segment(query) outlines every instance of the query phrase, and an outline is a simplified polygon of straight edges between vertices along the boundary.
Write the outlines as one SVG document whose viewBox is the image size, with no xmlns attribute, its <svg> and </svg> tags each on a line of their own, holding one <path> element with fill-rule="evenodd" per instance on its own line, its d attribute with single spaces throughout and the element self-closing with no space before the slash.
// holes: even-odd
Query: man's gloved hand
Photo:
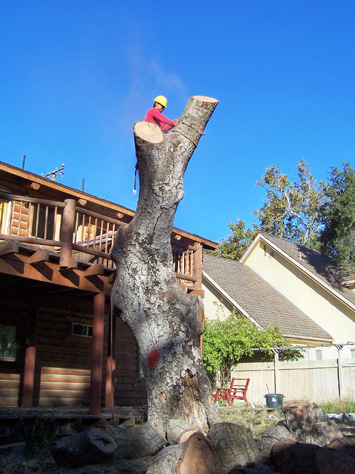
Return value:
<svg viewBox="0 0 355 474">
<path fill-rule="evenodd" d="M 178 119 L 175 119 L 174 122 L 174 126 L 176 126 L 178 122 Z"/>
</svg>

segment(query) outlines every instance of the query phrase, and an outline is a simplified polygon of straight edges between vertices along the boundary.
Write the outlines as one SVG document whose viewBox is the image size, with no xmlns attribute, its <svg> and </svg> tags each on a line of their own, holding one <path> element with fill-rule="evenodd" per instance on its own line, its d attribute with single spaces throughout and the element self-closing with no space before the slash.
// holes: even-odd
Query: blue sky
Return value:
<svg viewBox="0 0 355 474">
<path fill-rule="evenodd" d="M 218 98 L 219 104 L 208 125 L 185 175 L 185 196 L 178 209 L 175 226 L 216 241 L 229 234 L 227 223 L 242 218 L 249 227 L 255 218 L 251 211 L 262 206 L 265 190 L 254 185 L 268 167 L 274 164 L 294 180 L 297 174 L 297 163 L 304 157 L 317 180 L 326 178 L 330 166 L 340 166 L 347 160 L 354 166 L 355 146 L 355 2 L 342 0 L 258 0 L 161 2 L 112 0 L 0 0 L 0 55 L 1 63 L 0 112 L 0 160 L 21 168 L 23 155 L 27 155 L 25 169 L 38 174 L 47 173 L 65 164 L 64 176 L 58 182 L 80 189 L 84 177 L 86 191 L 135 210 L 137 201 L 132 194 L 135 158 L 132 127 L 135 121 L 143 119 L 155 96 L 162 94 L 168 98 L 167 116 L 172 119 L 179 118 L 190 96 L 203 95 Z"/>
</svg>

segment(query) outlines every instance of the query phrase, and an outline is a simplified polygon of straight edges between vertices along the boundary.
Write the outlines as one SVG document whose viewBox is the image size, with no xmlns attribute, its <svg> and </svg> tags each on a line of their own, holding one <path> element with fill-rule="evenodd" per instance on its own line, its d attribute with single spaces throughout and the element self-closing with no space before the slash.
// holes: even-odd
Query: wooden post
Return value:
<svg viewBox="0 0 355 474">
<path fill-rule="evenodd" d="M 24 375 L 23 389 L 22 400 L 22 407 L 29 408 L 33 406 L 33 401 L 34 379 L 35 368 L 36 354 L 36 348 L 33 342 L 31 340 L 26 348 L 25 354 Z"/>
<path fill-rule="evenodd" d="M 274 352 L 274 386 L 275 394 L 279 393 L 279 354 L 275 349 Z"/>
<path fill-rule="evenodd" d="M 101 395 L 102 373 L 103 347 L 104 325 L 105 293 L 99 293 L 94 296 L 93 334 L 91 374 L 90 397 L 90 409 L 89 413 L 92 415 L 100 415 L 101 409 Z"/>
<path fill-rule="evenodd" d="M 344 346 L 338 345 L 337 346 L 338 356 L 337 361 L 338 365 L 337 369 L 338 381 L 338 389 L 339 401 L 343 400 L 342 399 L 342 360 L 341 351 L 343 347 Z"/>
<path fill-rule="evenodd" d="M 60 259 L 59 266 L 63 268 L 67 268 L 71 266 L 72 260 L 72 253 L 73 237 L 75 217 L 75 211 L 76 201 L 72 199 L 65 199 L 66 206 L 63 212 L 63 216 L 61 236 L 61 240 L 62 244 L 61 249 L 61 255 Z"/>
<path fill-rule="evenodd" d="M 114 397 L 115 388 L 114 375 L 116 367 L 116 356 L 115 352 L 116 344 L 115 346 L 117 327 L 117 320 L 116 316 L 111 314 L 108 335 L 108 352 L 106 370 L 106 379 L 105 402 L 105 408 L 111 408 L 115 406 Z"/>
<path fill-rule="evenodd" d="M 197 243 L 196 242 L 195 247 L 197 247 L 195 252 L 194 253 L 194 270 L 195 276 L 197 279 L 194 283 L 194 290 L 201 290 L 202 288 L 202 271 L 203 267 L 202 254 L 202 244 Z"/>
</svg>

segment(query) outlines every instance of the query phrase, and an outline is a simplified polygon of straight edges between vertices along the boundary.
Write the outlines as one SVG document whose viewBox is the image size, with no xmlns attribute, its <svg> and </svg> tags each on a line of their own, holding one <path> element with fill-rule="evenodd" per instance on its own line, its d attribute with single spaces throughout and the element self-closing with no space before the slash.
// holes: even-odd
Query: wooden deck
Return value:
<svg viewBox="0 0 355 474">
<path fill-rule="evenodd" d="M 43 419 L 66 420 L 88 420 L 97 421 L 102 419 L 108 421 L 114 419 L 116 423 L 131 419 L 139 420 L 146 419 L 147 414 L 146 407 L 128 407 L 103 408 L 100 415 L 91 415 L 89 412 L 89 408 L 33 408 L 11 407 L 0 407 L 0 422 L 8 420 L 29 419 L 34 419 L 39 417 Z"/>
<path fill-rule="evenodd" d="M 49 274 L 57 279 L 54 283 L 72 286 L 74 281 L 78 281 L 79 267 L 84 267 L 83 279 L 73 286 L 89 291 L 97 292 L 92 285 L 87 286 L 87 282 L 106 279 L 100 277 L 104 272 L 115 271 L 115 265 L 111 257 L 111 251 L 120 229 L 126 222 L 79 207 L 74 199 L 67 199 L 63 202 L 34 198 L 6 193 L 0 193 L 0 257 L 15 256 L 0 269 L 2 273 L 43 280 Z M 202 276 L 202 245 L 197 242 L 185 241 L 180 234 L 172 237 L 172 257 L 177 279 L 185 291 L 201 292 Z M 16 267 L 29 270 L 26 274 L 19 271 Z M 20 257 L 28 252 L 28 259 Z M 109 288 L 104 289 L 105 294 L 109 294 Z M 46 271 L 38 272 L 41 268 Z M 36 271 L 32 270 L 36 265 Z"/>
</svg>

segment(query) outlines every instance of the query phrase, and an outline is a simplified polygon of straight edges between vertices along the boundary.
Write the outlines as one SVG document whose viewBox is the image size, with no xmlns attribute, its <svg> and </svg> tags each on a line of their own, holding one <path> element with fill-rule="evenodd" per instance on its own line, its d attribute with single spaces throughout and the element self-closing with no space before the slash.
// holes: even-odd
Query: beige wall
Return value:
<svg viewBox="0 0 355 474">
<path fill-rule="evenodd" d="M 305 274 L 299 270 L 286 259 L 263 242 L 259 243 L 244 263 L 251 268 L 265 280 L 306 314 L 333 337 L 335 343 L 345 343 L 349 341 L 355 342 L 355 312 L 342 303 L 338 300 Z M 349 348 L 344 348 L 344 357 L 351 357 Z"/>
<path fill-rule="evenodd" d="M 205 313 L 205 317 L 210 320 L 214 320 L 218 319 L 225 320 L 229 316 L 232 311 L 232 307 L 215 289 L 204 277 L 202 283 L 202 288 L 204 291 L 204 298 L 203 300 Z"/>
</svg>

